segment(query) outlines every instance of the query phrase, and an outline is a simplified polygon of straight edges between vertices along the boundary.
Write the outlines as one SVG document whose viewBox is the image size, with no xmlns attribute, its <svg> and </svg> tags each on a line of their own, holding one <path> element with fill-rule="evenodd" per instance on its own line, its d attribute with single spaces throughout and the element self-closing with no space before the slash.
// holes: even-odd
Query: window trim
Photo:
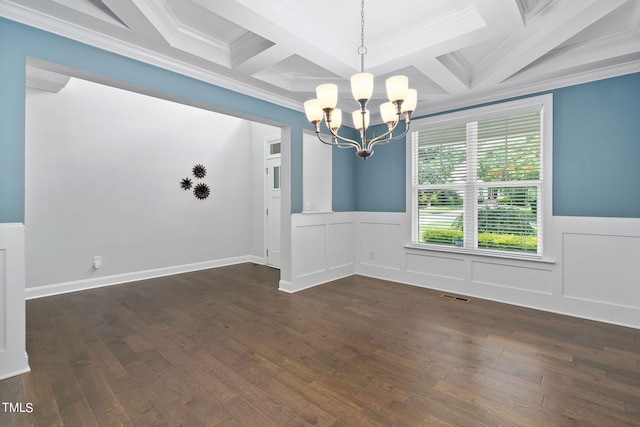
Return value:
<svg viewBox="0 0 640 427">
<path fill-rule="evenodd" d="M 409 217 L 409 225 L 406 238 L 408 248 L 487 256 L 512 259 L 554 262 L 553 233 L 552 227 L 553 211 L 552 177 L 553 167 L 553 94 L 548 94 L 535 96 L 478 107 L 471 107 L 467 109 L 450 113 L 445 113 L 414 120 L 411 133 L 406 140 L 406 211 Z M 414 164 L 413 158 L 414 152 L 413 133 L 428 128 L 447 126 L 499 117 L 507 115 L 515 115 L 532 111 L 541 111 L 542 165 L 541 173 L 542 181 L 542 224 L 543 230 L 541 255 L 483 249 L 474 249 L 423 243 L 418 243 L 415 234 L 417 217 L 414 207 L 413 182 Z"/>
</svg>

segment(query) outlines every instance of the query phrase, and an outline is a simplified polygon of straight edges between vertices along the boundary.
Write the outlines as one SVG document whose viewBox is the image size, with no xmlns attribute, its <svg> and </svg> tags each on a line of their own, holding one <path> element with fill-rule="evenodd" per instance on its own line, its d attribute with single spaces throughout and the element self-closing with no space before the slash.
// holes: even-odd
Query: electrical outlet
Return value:
<svg viewBox="0 0 640 427">
<path fill-rule="evenodd" d="M 102 257 L 100 256 L 94 256 L 93 259 L 93 265 L 94 269 L 99 269 L 102 265 Z"/>
<path fill-rule="evenodd" d="M 375 259 L 375 253 L 376 252 L 372 251 L 370 253 L 370 259 L 373 259 L 371 260 Z"/>
</svg>

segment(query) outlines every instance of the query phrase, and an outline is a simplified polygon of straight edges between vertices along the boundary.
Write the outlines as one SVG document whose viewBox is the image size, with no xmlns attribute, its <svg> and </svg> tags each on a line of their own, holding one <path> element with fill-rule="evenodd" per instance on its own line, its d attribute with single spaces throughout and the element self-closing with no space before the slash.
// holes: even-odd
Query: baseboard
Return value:
<svg viewBox="0 0 640 427">
<path fill-rule="evenodd" d="M 349 269 L 349 271 L 343 272 L 338 275 L 333 276 L 325 275 L 327 274 L 318 275 L 311 281 L 307 280 L 294 286 L 294 284 L 288 281 L 281 280 L 279 284 L 279 290 L 288 293 L 294 293 L 315 287 L 320 285 L 338 280 L 347 277 L 354 275 L 355 273 Z"/>
<path fill-rule="evenodd" d="M 292 293 L 296 292 L 292 289 L 292 284 L 290 281 L 280 280 L 279 282 L 279 286 L 278 290 L 284 292 L 288 293 Z"/>
<path fill-rule="evenodd" d="M 231 265 L 249 262 L 254 262 L 254 258 L 259 259 L 258 257 L 248 256 L 236 257 L 202 262 L 161 268 L 101 277 L 55 284 L 41 286 L 25 289 L 25 299 L 29 300 L 39 298 L 102 287 L 109 286 L 167 276 L 201 270 Z"/>
<path fill-rule="evenodd" d="M 253 255 L 249 255 L 248 258 L 248 262 L 250 262 L 254 264 L 263 265 L 267 265 L 266 263 L 266 259 L 263 257 L 261 257 Z"/>
<path fill-rule="evenodd" d="M 30 368 L 27 367 L 27 368 L 13 372 L 8 373 L 4 373 L 4 374 L 0 376 L 0 381 L 6 379 L 16 376 L 24 374 L 30 372 Z"/>
<path fill-rule="evenodd" d="M 26 352 L 24 354 L 24 359 L 17 358 L 21 360 L 12 360 L 14 359 L 8 361 L 4 358 L 0 357 L 1 362 L 0 366 L 11 365 L 11 371 L 6 372 L 1 370 L 0 375 L 0 380 L 2 380 L 30 372 L 31 370 L 28 363 L 28 356 Z"/>
</svg>

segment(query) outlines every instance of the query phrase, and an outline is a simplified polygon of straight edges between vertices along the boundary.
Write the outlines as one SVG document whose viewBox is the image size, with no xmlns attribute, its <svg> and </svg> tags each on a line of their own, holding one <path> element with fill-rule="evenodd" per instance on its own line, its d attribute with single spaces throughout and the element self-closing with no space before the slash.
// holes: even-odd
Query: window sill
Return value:
<svg viewBox="0 0 640 427">
<path fill-rule="evenodd" d="M 443 252 L 462 255 L 467 255 L 492 258 L 498 258 L 508 260 L 533 262 L 547 264 L 556 264 L 555 260 L 534 255 L 524 255 L 509 253 L 504 253 L 499 251 L 479 250 L 469 249 L 458 247 L 448 247 L 436 245 L 420 244 L 408 244 L 404 246 L 407 249 L 423 251 Z"/>
</svg>

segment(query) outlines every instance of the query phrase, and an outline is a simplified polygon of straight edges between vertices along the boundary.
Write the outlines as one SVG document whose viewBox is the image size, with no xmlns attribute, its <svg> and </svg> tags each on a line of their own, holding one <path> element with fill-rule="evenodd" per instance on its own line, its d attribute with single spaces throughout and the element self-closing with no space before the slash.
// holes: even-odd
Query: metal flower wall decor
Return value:
<svg viewBox="0 0 640 427">
<path fill-rule="evenodd" d="M 201 200 L 208 198 L 208 197 L 210 193 L 210 189 L 208 185 L 203 183 L 198 183 L 194 188 L 194 193 L 195 197 Z"/>
<path fill-rule="evenodd" d="M 200 200 L 208 199 L 211 191 L 209 185 L 203 183 L 199 183 L 194 186 L 194 185 L 190 177 L 181 179 L 180 186 L 185 191 L 193 189 L 193 193 L 196 198 Z M 207 172 L 206 167 L 201 164 L 196 164 L 192 169 L 193 176 L 198 179 L 202 179 L 206 176 Z"/>
<path fill-rule="evenodd" d="M 191 179 L 187 177 L 187 178 L 182 179 L 181 183 L 180 185 L 182 189 L 186 190 L 190 190 L 192 187 L 192 183 Z"/>
<path fill-rule="evenodd" d="M 207 172 L 205 167 L 201 164 L 197 164 L 192 168 L 193 175 L 197 178 L 201 179 L 205 177 Z"/>
</svg>

